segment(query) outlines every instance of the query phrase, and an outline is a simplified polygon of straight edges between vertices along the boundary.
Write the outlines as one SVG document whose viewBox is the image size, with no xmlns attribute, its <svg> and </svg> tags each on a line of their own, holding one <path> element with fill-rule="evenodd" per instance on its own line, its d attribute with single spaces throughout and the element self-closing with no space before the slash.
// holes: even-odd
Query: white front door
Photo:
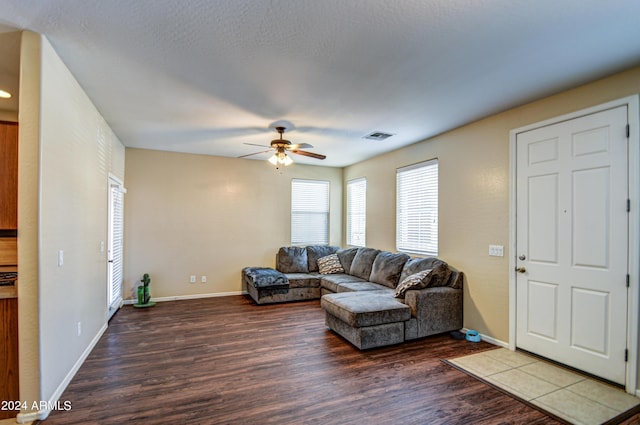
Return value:
<svg viewBox="0 0 640 425">
<path fill-rule="evenodd" d="M 517 134 L 516 139 L 516 268 L 516 343 L 518 347 L 618 383 L 625 384 L 626 370 L 628 239 L 628 170 L 627 105 L 615 108 Z"/>
</svg>

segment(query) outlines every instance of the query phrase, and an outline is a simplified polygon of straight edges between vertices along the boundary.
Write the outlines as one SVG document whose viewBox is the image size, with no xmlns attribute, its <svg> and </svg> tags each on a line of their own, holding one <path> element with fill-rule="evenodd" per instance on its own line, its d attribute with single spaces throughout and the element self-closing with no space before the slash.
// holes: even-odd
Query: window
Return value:
<svg viewBox="0 0 640 425">
<path fill-rule="evenodd" d="M 354 246 L 365 246 L 366 226 L 366 178 L 361 178 L 352 180 L 347 183 L 347 203 L 346 244 Z"/>
<path fill-rule="evenodd" d="M 398 251 L 432 255 L 438 255 L 438 159 L 428 161 L 397 169 L 396 232 L 396 245 Z"/>
<path fill-rule="evenodd" d="M 323 181 L 292 179 L 291 224 L 291 241 L 292 245 L 327 245 L 329 241 L 329 181 Z"/>
</svg>

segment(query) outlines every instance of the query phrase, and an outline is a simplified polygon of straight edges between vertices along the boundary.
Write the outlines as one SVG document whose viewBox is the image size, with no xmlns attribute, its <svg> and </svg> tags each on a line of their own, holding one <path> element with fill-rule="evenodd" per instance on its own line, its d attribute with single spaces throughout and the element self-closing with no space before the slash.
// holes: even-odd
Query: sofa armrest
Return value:
<svg viewBox="0 0 640 425">
<path fill-rule="evenodd" d="M 409 306 L 412 316 L 416 318 L 418 337 L 422 337 L 430 335 L 459 329 L 463 327 L 463 293 L 462 289 L 456 289 L 449 287 L 435 287 L 418 290 L 408 290 L 405 294 L 405 304 Z"/>
<path fill-rule="evenodd" d="M 459 271 L 453 267 L 449 266 L 450 271 L 451 269 L 451 274 L 448 281 L 447 286 L 448 286 L 455 289 L 461 289 L 463 286 L 463 282 L 464 276 L 463 272 Z"/>
</svg>

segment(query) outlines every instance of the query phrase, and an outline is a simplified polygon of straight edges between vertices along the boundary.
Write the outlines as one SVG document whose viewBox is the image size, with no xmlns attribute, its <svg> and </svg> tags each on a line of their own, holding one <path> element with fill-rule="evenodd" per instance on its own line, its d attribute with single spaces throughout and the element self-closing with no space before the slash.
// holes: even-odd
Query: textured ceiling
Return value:
<svg viewBox="0 0 640 425">
<path fill-rule="evenodd" d="M 347 0 L 108 0 L 0 0 L 0 24 L 44 33 L 126 146 L 236 157 L 262 149 L 243 143 L 268 144 L 277 134 L 268 127 L 283 121 L 293 130 L 285 136 L 293 142 L 314 144 L 312 151 L 328 155 L 324 161 L 294 155 L 297 163 L 343 166 L 410 144 L 466 123 L 640 63 L 640 1 L 634 0 Z M 368 141 L 361 137 L 376 130 L 395 134 L 385 141 Z M 265 159 L 267 153 L 250 158 Z"/>
</svg>

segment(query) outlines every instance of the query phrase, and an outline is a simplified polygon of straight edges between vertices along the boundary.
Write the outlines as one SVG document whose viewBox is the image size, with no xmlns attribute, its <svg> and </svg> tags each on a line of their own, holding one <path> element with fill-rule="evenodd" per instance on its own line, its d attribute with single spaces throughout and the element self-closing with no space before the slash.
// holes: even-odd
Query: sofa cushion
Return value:
<svg viewBox="0 0 640 425">
<path fill-rule="evenodd" d="M 318 268 L 320 274 L 327 274 L 344 273 L 345 271 L 341 264 L 337 254 L 332 254 L 327 256 L 319 258 L 317 261 Z"/>
<path fill-rule="evenodd" d="M 395 288 L 399 281 L 399 278 L 405 264 L 410 257 L 406 254 L 400 253 L 380 252 L 376 257 L 373 263 L 369 281 L 377 283 L 391 288 Z"/>
<path fill-rule="evenodd" d="M 357 252 L 354 257 L 351 266 L 349 270 L 349 274 L 369 281 L 374 260 L 380 252 L 380 250 L 369 248 L 358 248 Z"/>
<path fill-rule="evenodd" d="M 429 257 L 427 258 L 413 258 L 408 260 L 405 264 L 399 279 L 399 283 L 403 281 L 409 276 L 424 270 L 437 269 L 436 274 L 431 279 L 430 286 L 444 286 L 446 285 L 450 275 L 450 270 L 446 262 L 434 257 Z"/>
<path fill-rule="evenodd" d="M 319 268 L 317 262 L 317 260 L 328 255 L 335 253 L 339 248 L 335 246 L 323 245 L 311 245 L 306 247 L 307 252 L 308 268 L 308 272 L 318 272 Z"/>
<path fill-rule="evenodd" d="M 386 293 L 393 294 L 394 290 L 383 285 L 371 282 L 365 281 L 363 282 L 348 282 L 342 283 L 337 286 L 337 292 L 349 292 L 372 291 L 384 292 Z"/>
<path fill-rule="evenodd" d="M 345 272 L 349 272 L 354 258 L 357 252 L 358 248 L 349 248 L 345 249 L 341 249 L 336 252 L 340 261 L 345 271 Z"/>
<path fill-rule="evenodd" d="M 321 306 L 326 311 L 353 327 L 362 327 L 379 325 L 389 323 L 402 322 L 410 319 L 411 315 L 409 307 L 388 295 L 382 294 L 364 292 L 360 293 L 347 292 L 343 293 L 324 295 L 321 299 Z"/>
<path fill-rule="evenodd" d="M 317 273 L 289 273 L 285 275 L 288 280 L 290 288 L 320 288 L 320 275 Z"/>
<path fill-rule="evenodd" d="M 365 280 L 348 274 L 332 274 L 330 275 L 321 275 L 320 281 L 321 287 L 326 289 L 332 292 L 338 292 L 338 287 L 343 284 L 351 282 L 366 282 Z"/>
<path fill-rule="evenodd" d="M 307 249 L 304 247 L 289 246 L 291 247 L 281 247 L 278 252 L 276 260 L 276 266 L 277 270 L 283 273 L 308 273 L 308 262 Z"/>
</svg>

